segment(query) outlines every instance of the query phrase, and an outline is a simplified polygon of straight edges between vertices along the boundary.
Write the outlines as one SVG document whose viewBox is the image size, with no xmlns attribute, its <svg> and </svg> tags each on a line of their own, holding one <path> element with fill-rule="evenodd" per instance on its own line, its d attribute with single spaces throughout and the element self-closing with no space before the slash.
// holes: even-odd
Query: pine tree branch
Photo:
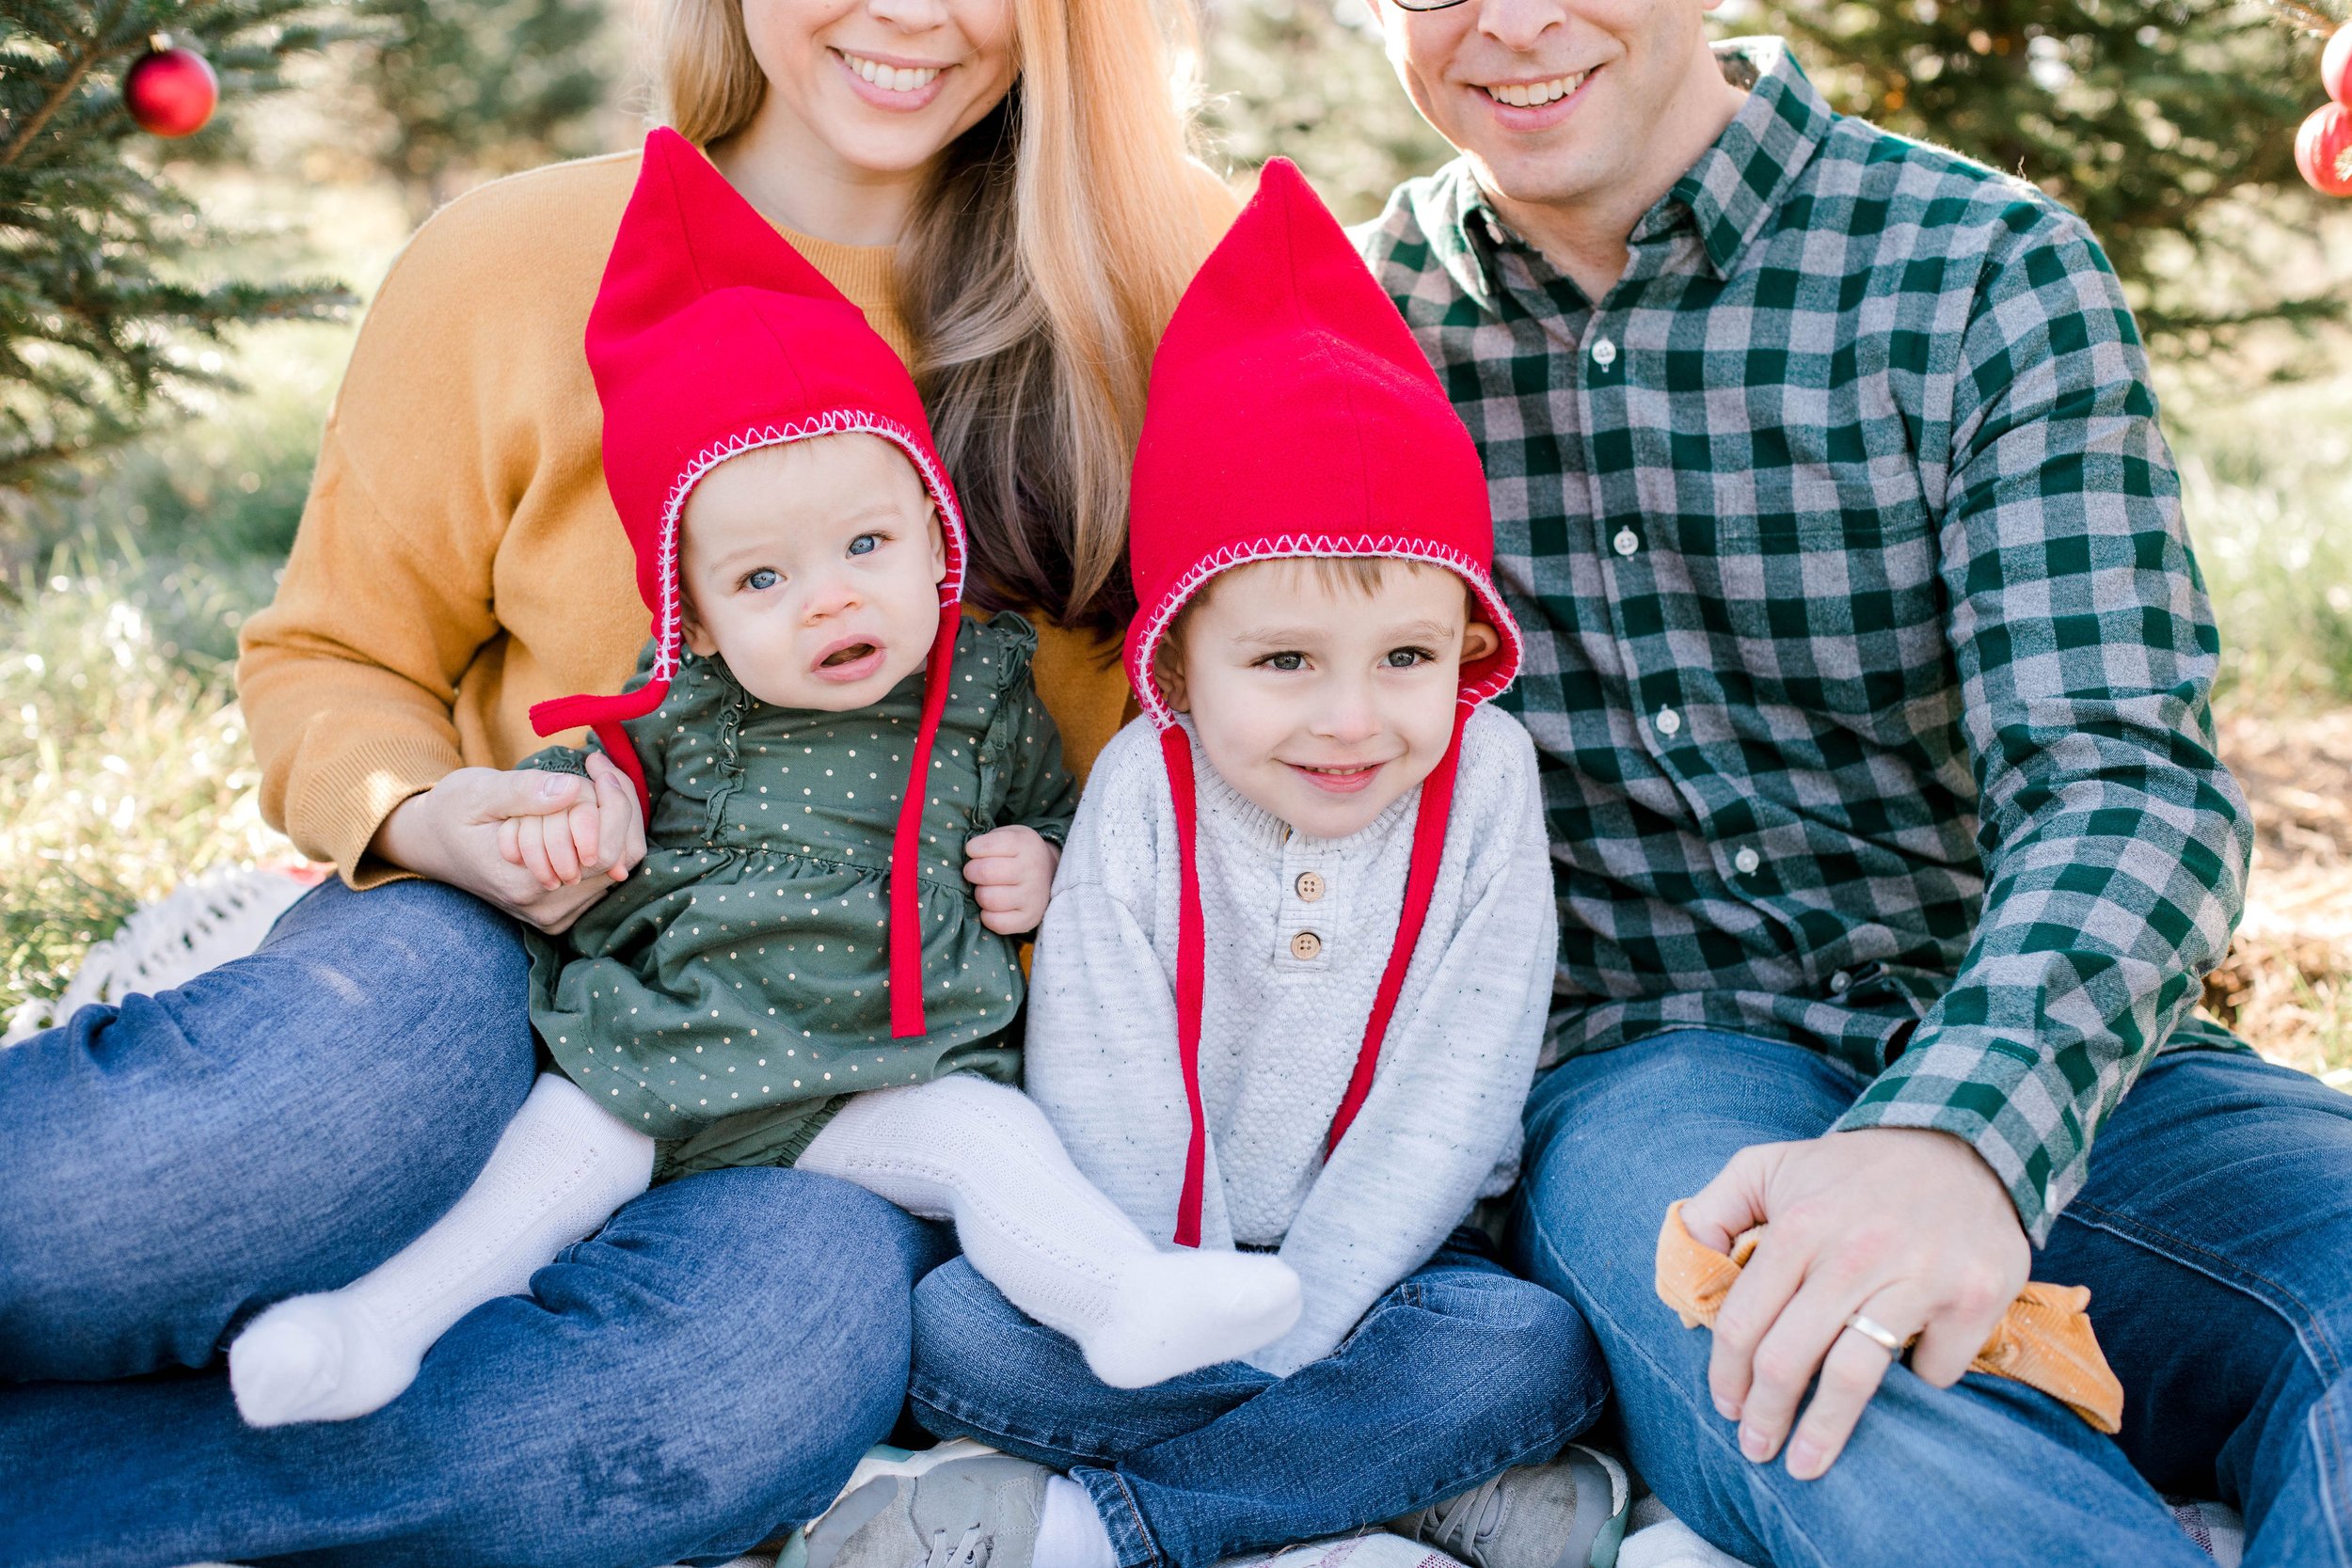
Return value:
<svg viewBox="0 0 2352 1568">
<path fill-rule="evenodd" d="M 2340 25 L 2338 21 L 2314 6 L 2296 0 L 2263 0 L 2268 8 L 2299 31 L 2317 37 L 2329 37 Z"/>
<path fill-rule="evenodd" d="M 12 166 L 38 134 L 72 95 L 84 77 L 107 53 L 103 40 L 121 10 L 118 4 L 95 29 L 80 54 L 46 101 L 37 109 L 0 154 L 0 166 Z"/>
</svg>

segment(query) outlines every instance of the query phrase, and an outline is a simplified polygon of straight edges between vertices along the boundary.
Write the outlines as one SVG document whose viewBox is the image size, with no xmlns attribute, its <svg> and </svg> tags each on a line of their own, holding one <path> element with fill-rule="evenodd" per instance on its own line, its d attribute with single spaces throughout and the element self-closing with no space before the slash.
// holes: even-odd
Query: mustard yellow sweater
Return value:
<svg viewBox="0 0 2352 1568">
<path fill-rule="evenodd" d="M 492 183 L 453 203 L 421 228 L 392 267 L 369 312 L 327 421 L 309 502 L 276 600 L 244 628 L 237 689 L 262 768 L 262 812 L 309 856 L 331 863 L 357 887 L 399 875 L 366 849 L 390 810 L 460 765 L 509 768 L 542 744 L 527 720 L 532 703 L 567 693 L 617 691 L 630 674 L 649 624 L 601 468 L 599 406 L 582 348 L 583 328 L 639 163 L 635 151 L 551 166 Z M 1081 772 L 1122 721 L 1127 693 L 1120 669 L 1089 637 L 1043 626 L 1034 671 L 1073 767 Z M 787 231 L 787 238 L 854 303 L 903 358 L 911 341 L 892 300 L 890 247 L 850 247 Z"/>
</svg>

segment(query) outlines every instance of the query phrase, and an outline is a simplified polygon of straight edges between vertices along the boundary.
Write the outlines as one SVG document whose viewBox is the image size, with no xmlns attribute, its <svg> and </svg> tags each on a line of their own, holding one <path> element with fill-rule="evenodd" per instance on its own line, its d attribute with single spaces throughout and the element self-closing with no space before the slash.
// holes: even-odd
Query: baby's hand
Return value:
<svg viewBox="0 0 2352 1568">
<path fill-rule="evenodd" d="M 1016 935 L 1036 930 L 1042 919 L 1061 851 L 1027 826 L 1013 825 L 974 837 L 967 842 L 965 878 L 976 886 L 984 927 L 998 934 Z"/>
<path fill-rule="evenodd" d="M 602 866 L 612 882 L 623 880 L 643 851 L 634 788 L 604 754 L 592 752 L 586 760 L 590 781 L 604 787 L 583 791 L 575 804 L 542 815 L 505 816 L 498 825 L 498 852 L 510 863 L 525 868 L 547 891 L 580 882 L 585 867 Z"/>
</svg>

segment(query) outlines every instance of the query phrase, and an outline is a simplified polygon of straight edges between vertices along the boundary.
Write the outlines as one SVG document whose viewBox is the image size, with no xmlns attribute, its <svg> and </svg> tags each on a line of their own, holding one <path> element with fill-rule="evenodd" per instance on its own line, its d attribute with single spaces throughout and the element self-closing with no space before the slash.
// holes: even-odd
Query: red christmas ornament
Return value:
<svg viewBox="0 0 2352 1568">
<path fill-rule="evenodd" d="M 2307 182 L 2324 194 L 2338 197 L 2352 197 L 2352 109 L 2333 102 L 2317 109 L 2303 124 L 2297 137 L 2296 150 L 2297 166 Z"/>
<path fill-rule="evenodd" d="M 125 74 L 121 90 L 127 109 L 140 128 L 159 137 L 179 138 L 197 133 L 208 122 L 218 102 L 218 81 L 208 62 L 193 51 L 172 45 L 167 36 L 159 34 L 151 40 L 150 49 Z"/>
<path fill-rule="evenodd" d="M 2323 83 L 2331 99 L 2339 104 L 2352 106 L 2352 23 L 2348 23 L 2332 36 L 2323 55 L 2321 70 Z"/>
</svg>

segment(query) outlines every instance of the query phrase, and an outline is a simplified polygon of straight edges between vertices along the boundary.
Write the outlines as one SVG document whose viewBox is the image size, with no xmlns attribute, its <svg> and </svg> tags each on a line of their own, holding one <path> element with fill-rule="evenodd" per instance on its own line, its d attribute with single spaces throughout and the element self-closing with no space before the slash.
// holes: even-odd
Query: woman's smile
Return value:
<svg viewBox="0 0 2352 1568">
<path fill-rule="evenodd" d="M 940 81 L 953 66 L 907 62 L 896 57 L 853 52 L 834 46 L 831 52 L 851 82 L 851 88 L 864 102 L 893 112 L 910 112 L 926 107 L 941 96 Z"/>
</svg>

